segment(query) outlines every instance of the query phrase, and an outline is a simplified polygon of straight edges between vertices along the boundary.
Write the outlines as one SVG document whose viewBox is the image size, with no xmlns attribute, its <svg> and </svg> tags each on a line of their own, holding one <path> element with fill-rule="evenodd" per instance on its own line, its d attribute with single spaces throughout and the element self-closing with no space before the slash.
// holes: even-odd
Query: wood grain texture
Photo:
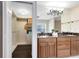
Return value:
<svg viewBox="0 0 79 59">
<path fill-rule="evenodd" d="M 62 37 L 51 37 L 43 38 L 39 38 L 38 41 L 39 42 L 38 45 L 39 49 L 38 47 L 38 54 L 39 52 L 38 57 L 39 55 L 42 59 L 42 57 L 45 58 L 50 58 L 57 57 L 58 58 L 63 57 L 67 57 L 72 56 L 79 55 L 79 36 L 66 36 Z"/>
<path fill-rule="evenodd" d="M 48 58 L 55 57 L 56 57 L 56 38 L 52 39 L 54 38 L 44 38 L 46 39 L 42 38 L 44 39 L 38 39 L 39 41 L 39 48 L 38 46 L 39 50 L 38 48 L 39 51 L 38 52 L 39 56 L 38 57 L 42 58 L 46 58 L 50 57 Z"/>
<path fill-rule="evenodd" d="M 79 55 L 79 36 L 75 37 L 72 37 L 71 40 L 71 54 L 72 56 Z"/>
<path fill-rule="evenodd" d="M 76 42 L 77 38 L 75 37 L 71 37 L 71 54 L 72 56 L 77 55 L 77 40 Z"/>
<path fill-rule="evenodd" d="M 57 40 L 57 57 L 65 57 L 70 56 L 70 38 L 68 37 L 58 37 Z"/>
</svg>

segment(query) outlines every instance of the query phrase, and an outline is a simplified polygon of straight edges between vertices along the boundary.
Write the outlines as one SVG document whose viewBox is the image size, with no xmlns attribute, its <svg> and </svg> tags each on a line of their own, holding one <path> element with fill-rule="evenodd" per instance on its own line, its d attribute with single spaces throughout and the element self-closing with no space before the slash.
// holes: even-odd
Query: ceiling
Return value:
<svg viewBox="0 0 79 59">
<path fill-rule="evenodd" d="M 12 9 L 16 16 L 18 17 L 27 18 L 31 16 L 32 16 L 32 5 L 30 4 L 19 2 L 12 2 L 11 5 L 12 5 Z"/>
<path fill-rule="evenodd" d="M 40 6 L 49 7 L 57 7 L 66 8 L 70 8 L 75 6 L 79 4 L 79 1 L 38 1 L 37 3 L 38 7 L 40 4 Z"/>
<path fill-rule="evenodd" d="M 60 1 L 62 2 L 58 1 L 60 2 L 56 1 L 38 1 L 37 4 L 37 16 L 38 20 L 49 20 L 53 18 L 53 16 L 49 15 L 47 15 L 47 11 L 48 13 L 50 9 L 55 8 L 62 8 L 60 9 L 64 8 L 63 9 L 71 8 L 75 6 L 79 5 L 79 1 Z M 23 3 L 16 2 L 12 2 L 12 7 L 13 11 L 17 17 L 29 18 L 27 17 L 32 16 L 32 5 L 31 4 Z"/>
<path fill-rule="evenodd" d="M 40 19 L 46 20 L 50 20 L 54 17 L 52 16 L 47 15 L 47 13 L 50 9 L 55 8 L 65 9 L 74 7 L 75 6 L 79 5 L 79 1 L 60 1 L 62 2 L 58 1 L 41 1 L 37 2 L 37 15 L 40 17 L 37 19 L 42 20 Z"/>
</svg>

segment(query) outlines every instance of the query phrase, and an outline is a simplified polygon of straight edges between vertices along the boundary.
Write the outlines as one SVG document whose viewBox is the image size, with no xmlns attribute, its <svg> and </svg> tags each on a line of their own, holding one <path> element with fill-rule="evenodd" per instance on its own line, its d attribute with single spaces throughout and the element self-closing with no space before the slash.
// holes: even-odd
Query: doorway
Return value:
<svg viewBox="0 0 79 59">
<path fill-rule="evenodd" d="M 11 2 L 12 10 L 12 58 L 32 58 L 32 3 L 24 2 Z"/>
<path fill-rule="evenodd" d="M 3 1 L 3 8 L 4 6 L 3 11 L 3 58 L 12 58 L 12 50 L 13 52 L 12 45 L 12 3 L 11 2 L 13 1 Z M 37 8 L 36 7 L 37 2 L 35 1 L 30 2 L 32 1 L 28 2 L 30 1 L 23 1 L 21 2 L 28 4 L 26 2 L 32 3 L 32 54 L 31 52 L 32 58 L 36 58 L 37 56 L 37 38 L 36 25 L 36 19 L 37 15 L 36 17 L 37 12 L 36 14 L 37 9 L 36 11 Z"/>
</svg>

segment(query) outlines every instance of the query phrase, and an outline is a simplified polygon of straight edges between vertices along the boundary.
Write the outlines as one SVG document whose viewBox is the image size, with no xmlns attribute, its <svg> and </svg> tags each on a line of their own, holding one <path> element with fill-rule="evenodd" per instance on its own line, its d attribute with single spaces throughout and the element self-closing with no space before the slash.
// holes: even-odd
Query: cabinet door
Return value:
<svg viewBox="0 0 79 59">
<path fill-rule="evenodd" d="M 48 48 L 47 43 L 39 43 L 39 56 L 40 58 L 44 58 L 48 57 L 48 52 L 47 54 L 48 49 L 47 51 Z"/>
<path fill-rule="evenodd" d="M 76 39 L 78 39 L 76 37 L 72 37 L 71 40 L 71 54 L 72 56 L 77 55 L 77 43 Z"/>
<path fill-rule="evenodd" d="M 78 36 L 76 41 L 78 42 L 76 42 L 77 46 L 77 55 L 79 55 L 79 38 Z"/>
<path fill-rule="evenodd" d="M 62 57 L 66 57 L 70 56 L 70 50 L 68 49 L 58 49 L 57 52 L 57 56 L 58 58 Z"/>
<path fill-rule="evenodd" d="M 40 58 L 46 58 L 50 57 L 48 58 L 55 57 L 56 57 L 56 38 L 48 38 L 44 39 L 39 39 L 39 44 L 38 51 L 39 49 L 39 54 L 38 54 Z"/>
<path fill-rule="evenodd" d="M 51 58 L 56 57 L 56 39 L 54 38 L 55 39 L 51 38 L 53 39 L 49 39 L 48 44 L 48 57 Z"/>
<path fill-rule="evenodd" d="M 51 42 L 48 44 L 48 56 L 49 58 L 54 57 L 55 57 L 55 44 Z"/>
<path fill-rule="evenodd" d="M 72 56 L 77 55 L 79 55 L 79 37 L 77 35 L 76 37 L 72 37 L 71 40 L 71 54 Z"/>
<path fill-rule="evenodd" d="M 65 57 L 70 56 L 70 38 L 66 37 L 60 37 L 58 38 L 57 39 L 57 57 Z"/>
</svg>

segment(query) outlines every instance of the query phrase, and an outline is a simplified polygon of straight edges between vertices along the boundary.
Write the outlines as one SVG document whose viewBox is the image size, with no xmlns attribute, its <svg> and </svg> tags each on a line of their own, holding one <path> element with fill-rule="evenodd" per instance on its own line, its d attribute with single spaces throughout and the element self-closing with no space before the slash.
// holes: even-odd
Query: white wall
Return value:
<svg viewBox="0 0 79 59">
<path fill-rule="evenodd" d="M 75 6 L 77 7 L 74 7 L 70 9 L 65 10 L 62 16 L 61 17 L 61 23 L 62 21 L 61 28 L 62 26 L 61 31 L 68 32 L 78 32 L 79 34 L 79 26 L 78 28 L 79 22 L 79 6 Z M 72 21 L 73 21 L 73 22 L 72 23 Z"/>
<path fill-rule="evenodd" d="M 26 23 L 26 21 L 20 21 L 22 22 L 18 21 L 17 22 L 17 26 L 18 24 L 17 28 L 19 37 L 19 43 L 17 44 L 31 44 L 31 39 L 33 39 L 29 36 L 28 35 L 25 30 L 24 27 L 24 26 Z"/>
<path fill-rule="evenodd" d="M 19 41 L 18 39 L 19 39 L 17 28 L 17 21 L 16 20 L 17 18 L 13 13 L 12 18 L 12 53 L 17 46 Z"/>
</svg>

